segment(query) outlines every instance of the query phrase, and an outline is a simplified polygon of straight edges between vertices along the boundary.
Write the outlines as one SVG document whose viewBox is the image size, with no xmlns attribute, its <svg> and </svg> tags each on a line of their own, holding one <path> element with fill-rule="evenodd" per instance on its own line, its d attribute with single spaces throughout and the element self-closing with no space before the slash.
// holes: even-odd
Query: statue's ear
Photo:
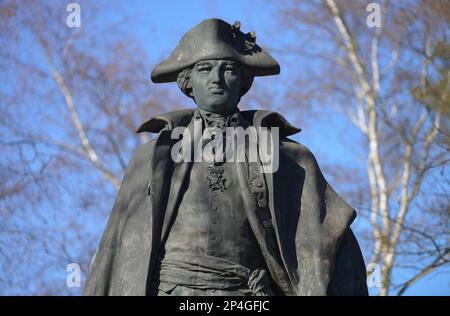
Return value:
<svg viewBox="0 0 450 316">
<path fill-rule="evenodd" d="M 190 78 L 191 72 L 189 72 L 187 79 L 188 80 L 186 90 L 187 88 L 187 95 L 193 99 L 194 99 L 195 102 L 194 96 L 193 89 L 191 82 L 191 76 Z"/>
</svg>

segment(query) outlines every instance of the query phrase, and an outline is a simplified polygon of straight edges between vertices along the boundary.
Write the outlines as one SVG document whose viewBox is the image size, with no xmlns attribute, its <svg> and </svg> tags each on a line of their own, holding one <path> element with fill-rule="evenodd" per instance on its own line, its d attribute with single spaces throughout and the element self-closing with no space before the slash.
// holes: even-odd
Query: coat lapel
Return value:
<svg viewBox="0 0 450 316">
<path fill-rule="evenodd" d="M 171 171 L 164 180 L 164 185 L 159 188 L 160 190 L 164 188 L 165 192 L 169 192 L 167 202 L 164 209 L 159 209 L 157 213 L 161 214 L 162 226 L 160 240 L 163 244 L 167 238 L 175 215 L 182 197 L 186 188 L 185 184 L 192 164 L 192 162 L 188 162 L 182 161 L 177 163 L 173 161 L 171 154 L 172 146 L 177 142 L 181 141 L 181 139 L 172 139 L 170 148 L 164 148 L 163 157 L 159 158 L 171 162 Z M 196 116 L 194 114 L 194 118 L 187 127 L 188 134 L 186 136 L 191 136 L 187 143 L 191 148 L 191 153 L 193 153 L 195 142 L 192 140 L 201 136 L 201 134 L 198 135 L 194 134 L 194 120 Z"/>
<path fill-rule="evenodd" d="M 164 243 L 168 236 L 169 230 L 170 232 L 170 227 L 173 222 L 174 216 L 178 207 L 184 192 L 183 188 L 183 184 L 185 183 L 191 163 L 189 162 L 181 162 L 175 164 L 171 178 L 173 182 L 171 186 L 167 206 L 164 217 L 162 228 L 161 238 L 161 242 Z"/>
<path fill-rule="evenodd" d="M 170 154 L 173 143 L 170 130 L 162 130 L 156 139 L 151 162 L 151 179 L 149 185 L 152 207 L 152 241 L 153 249 L 158 249 L 162 230 L 162 224 L 168 200 L 168 194 L 170 186 L 170 180 L 172 176 L 173 164 Z"/>
</svg>

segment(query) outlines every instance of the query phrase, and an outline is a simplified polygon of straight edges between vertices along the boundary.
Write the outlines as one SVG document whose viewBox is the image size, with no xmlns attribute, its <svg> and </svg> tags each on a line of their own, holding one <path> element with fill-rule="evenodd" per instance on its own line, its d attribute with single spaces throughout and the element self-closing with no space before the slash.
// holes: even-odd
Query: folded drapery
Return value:
<svg viewBox="0 0 450 316">
<path fill-rule="evenodd" d="M 165 257 L 161 264 L 159 280 L 160 288 L 170 288 L 176 285 L 196 289 L 236 290 L 237 289 L 247 291 L 256 296 L 273 295 L 270 285 L 271 281 L 265 269 L 261 268 L 253 270 L 253 271 L 241 265 L 229 261 L 225 259 L 211 256 L 195 256 L 183 255 L 174 259 Z"/>
</svg>

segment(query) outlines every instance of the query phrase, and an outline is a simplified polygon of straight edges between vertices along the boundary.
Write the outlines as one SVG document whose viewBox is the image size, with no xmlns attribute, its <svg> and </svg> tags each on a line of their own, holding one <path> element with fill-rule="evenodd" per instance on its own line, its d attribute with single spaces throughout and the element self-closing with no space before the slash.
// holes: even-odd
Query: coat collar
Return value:
<svg viewBox="0 0 450 316">
<path fill-rule="evenodd" d="M 162 130 L 171 130 L 177 127 L 182 126 L 186 127 L 191 121 L 196 111 L 195 109 L 187 109 L 170 112 L 151 118 L 142 124 L 137 131 L 137 133 L 145 132 L 158 133 Z M 265 110 L 248 110 L 238 112 L 243 115 L 245 119 L 257 128 L 260 127 L 276 127 L 280 128 L 280 135 L 286 137 L 297 133 L 301 131 L 301 129 L 293 126 L 279 113 Z"/>
</svg>

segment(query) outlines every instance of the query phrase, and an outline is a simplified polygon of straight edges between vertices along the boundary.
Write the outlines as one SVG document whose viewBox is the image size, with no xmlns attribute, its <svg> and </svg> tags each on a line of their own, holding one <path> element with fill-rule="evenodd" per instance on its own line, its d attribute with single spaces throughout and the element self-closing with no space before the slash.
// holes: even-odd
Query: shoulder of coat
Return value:
<svg viewBox="0 0 450 316">
<path fill-rule="evenodd" d="M 303 164 L 310 162 L 315 162 L 315 158 L 313 154 L 309 148 L 302 144 L 288 138 L 280 139 L 280 150 L 281 150 L 293 159 L 297 161 L 298 163 Z"/>
<path fill-rule="evenodd" d="M 174 111 L 155 116 L 146 121 L 138 128 L 137 133 L 146 132 L 155 133 L 159 133 L 161 130 L 172 129 L 179 126 L 187 126 L 190 121 L 194 115 L 195 109 L 186 109 L 182 110 Z"/>
<path fill-rule="evenodd" d="M 155 143 L 155 139 L 151 140 L 138 146 L 134 151 L 131 158 L 130 163 L 135 163 L 145 162 L 149 161 L 149 159 L 153 151 L 153 147 Z"/>
<path fill-rule="evenodd" d="M 301 131 L 301 129 L 294 126 L 285 118 L 280 113 L 266 110 L 247 110 L 243 111 L 240 111 L 241 115 L 252 125 L 256 127 L 279 128 L 280 134 L 281 136 L 286 137 L 297 133 Z M 195 109 L 185 109 L 166 113 L 153 117 L 145 122 L 138 128 L 137 133 L 145 132 L 158 133 L 163 130 L 171 130 L 176 127 L 181 126 L 187 127 L 195 112 Z"/>
<path fill-rule="evenodd" d="M 256 127 L 279 128 L 280 136 L 285 137 L 293 135 L 300 132 L 301 129 L 291 124 L 284 116 L 277 112 L 265 110 L 245 110 L 240 112 L 247 121 Z"/>
</svg>

